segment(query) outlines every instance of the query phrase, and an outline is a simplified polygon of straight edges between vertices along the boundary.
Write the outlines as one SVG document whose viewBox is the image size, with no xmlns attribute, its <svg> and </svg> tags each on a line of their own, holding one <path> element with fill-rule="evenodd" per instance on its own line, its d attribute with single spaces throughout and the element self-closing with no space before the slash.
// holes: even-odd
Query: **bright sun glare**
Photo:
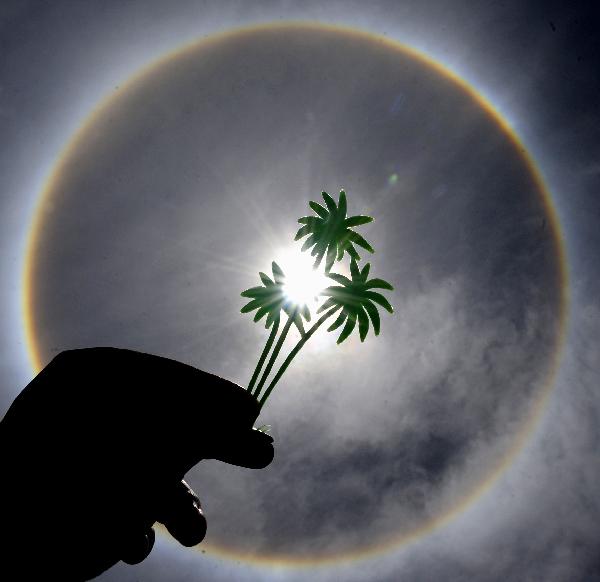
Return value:
<svg viewBox="0 0 600 582">
<path fill-rule="evenodd" d="M 279 264 L 285 275 L 284 291 L 289 299 L 295 303 L 302 304 L 306 304 L 311 308 L 315 306 L 317 302 L 317 297 L 322 290 L 333 283 L 323 274 L 323 263 L 317 270 L 313 270 L 314 257 L 311 257 L 309 253 L 304 253 L 300 252 L 299 248 L 289 248 L 277 253 L 275 261 Z"/>
</svg>

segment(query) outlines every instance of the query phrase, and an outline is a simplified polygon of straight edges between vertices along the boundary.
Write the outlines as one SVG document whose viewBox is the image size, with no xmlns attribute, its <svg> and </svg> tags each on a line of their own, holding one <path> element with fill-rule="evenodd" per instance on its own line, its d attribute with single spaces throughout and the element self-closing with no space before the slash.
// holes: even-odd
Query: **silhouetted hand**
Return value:
<svg viewBox="0 0 600 582">
<path fill-rule="evenodd" d="M 172 535 L 187 547 L 203 540 L 207 526 L 197 497 L 182 479 L 187 471 L 202 459 L 213 458 L 244 467 L 263 468 L 273 459 L 272 438 L 251 428 L 259 413 L 257 402 L 244 389 L 228 381 L 167 358 L 116 348 L 92 348 L 62 352 L 16 398 L 0 425 L 0 539 L 0 579 L 10 579 L 4 574 L 15 566 L 21 580 L 34 580 L 33 576 L 44 573 L 44 579 L 79 580 L 93 578 L 120 560 L 137 564 L 149 554 L 154 542 L 153 523 L 163 523 Z"/>
</svg>

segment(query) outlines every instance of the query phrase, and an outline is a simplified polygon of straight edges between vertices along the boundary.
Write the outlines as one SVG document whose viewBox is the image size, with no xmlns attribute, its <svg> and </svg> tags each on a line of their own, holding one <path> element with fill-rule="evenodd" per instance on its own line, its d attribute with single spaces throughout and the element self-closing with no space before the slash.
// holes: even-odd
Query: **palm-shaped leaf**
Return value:
<svg viewBox="0 0 600 582">
<path fill-rule="evenodd" d="M 295 241 L 308 236 L 302 247 L 302 251 L 312 248 L 311 254 L 316 257 L 314 267 L 317 268 L 325 256 L 325 271 L 329 272 L 335 261 L 340 261 L 347 252 L 353 260 L 359 261 L 360 257 L 354 245 L 359 246 L 371 253 L 375 252 L 370 244 L 351 228 L 372 222 L 372 217 L 360 215 L 347 217 L 347 203 L 345 191 L 341 190 L 337 204 L 327 192 L 321 192 L 326 206 L 313 201 L 308 202 L 310 207 L 318 216 L 304 216 L 297 221 L 303 225 L 296 234 Z"/>
<path fill-rule="evenodd" d="M 292 317 L 301 334 L 305 334 L 302 317 L 309 322 L 311 318 L 310 312 L 307 305 L 299 305 L 289 300 L 284 291 L 285 275 L 277 263 L 273 261 L 272 266 L 273 279 L 261 271 L 259 275 L 263 285 L 247 289 L 240 294 L 244 297 L 252 299 L 240 309 L 242 313 L 248 313 L 257 310 L 253 321 L 257 322 L 266 316 L 265 328 L 269 328 L 280 316 L 280 311 L 283 310 L 288 316 Z"/>
<path fill-rule="evenodd" d="M 318 313 L 340 305 L 343 309 L 327 331 L 332 331 L 345 324 L 336 343 L 342 343 L 353 331 L 358 323 L 358 331 L 362 342 L 366 337 L 371 322 L 376 336 L 380 331 L 380 318 L 376 303 L 393 314 L 393 308 L 385 297 L 371 289 L 380 289 L 393 290 L 392 285 L 386 281 L 376 278 L 368 280 L 370 264 L 366 264 L 361 271 L 354 257 L 350 264 L 351 279 L 342 275 L 330 272 L 327 276 L 340 285 L 327 287 L 321 294 L 328 297 L 318 310 Z"/>
</svg>

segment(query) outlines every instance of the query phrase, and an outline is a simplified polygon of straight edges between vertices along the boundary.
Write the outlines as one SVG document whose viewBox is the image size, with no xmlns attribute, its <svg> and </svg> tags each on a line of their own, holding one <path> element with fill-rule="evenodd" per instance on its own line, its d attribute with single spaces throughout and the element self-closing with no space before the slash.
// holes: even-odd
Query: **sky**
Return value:
<svg viewBox="0 0 600 582">
<path fill-rule="evenodd" d="M 107 343 L 175 357 L 244 384 L 266 331 L 239 316 L 240 293 L 293 236 L 295 220 L 322 188 L 348 190 L 350 211 L 376 216 L 364 233 L 374 243 L 373 273 L 393 281 L 396 315 L 382 318 L 382 336 L 336 348 L 328 335 L 317 339 L 290 371 L 262 416 L 272 425 L 278 453 L 272 467 L 259 473 L 204 462 L 188 476 L 209 513 L 206 553 L 181 548 L 161 534 L 151 556 L 138 567 L 116 566 L 102 580 L 438 580 L 592 580 L 600 578 L 598 518 L 598 369 L 600 308 L 597 298 L 599 149 L 598 52 L 593 15 L 582 5 L 462 2 L 282 3 L 80 3 L 6 2 L 0 11 L 0 135 L 0 208 L 1 410 L 35 374 L 27 347 L 21 305 L 25 244 L 37 199 L 68 141 L 98 104 L 110 96 L 110 104 L 83 134 L 54 187 L 60 194 L 47 209 L 35 267 L 34 301 L 40 358 L 45 363 L 60 349 Z M 567 314 L 564 346 L 559 340 L 561 291 L 556 232 L 521 152 L 471 95 L 422 61 L 366 38 L 328 31 L 255 32 L 217 43 L 210 36 L 239 26 L 299 20 L 354 28 L 405 44 L 448 68 L 487 100 L 517 135 L 549 187 L 567 259 Z M 131 85 L 124 81 L 148 64 L 188 42 L 202 39 L 207 43 Z M 447 516 L 406 543 L 392 543 L 371 557 L 349 560 L 348 556 L 400 537 Z M 298 558 L 330 557 L 328 564 L 300 567 L 289 561 Z M 234 552 L 277 557 L 257 564 Z"/>
</svg>

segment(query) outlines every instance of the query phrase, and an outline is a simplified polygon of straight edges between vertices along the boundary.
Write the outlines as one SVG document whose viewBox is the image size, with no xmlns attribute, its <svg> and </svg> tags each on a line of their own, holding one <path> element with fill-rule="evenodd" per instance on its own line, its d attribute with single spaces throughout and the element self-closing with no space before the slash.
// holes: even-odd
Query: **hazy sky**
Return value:
<svg viewBox="0 0 600 582">
<path fill-rule="evenodd" d="M 179 548 L 162 534 L 149 560 L 136 568 L 120 566 L 102 576 L 106 580 L 474 580 L 591 580 L 600 578 L 598 516 L 599 441 L 597 261 L 600 169 L 598 51 L 593 18 L 583 8 L 466 2 L 446 3 L 304 3 L 178 3 L 177 8 L 153 2 L 105 3 L 17 2 L 0 8 L 0 165 L 1 381 L 2 411 L 33 375 L 26 351 L 19 302 L 25 238 L 37 196 L 61 149 L 95 105 L 110 94 L 115 104 L 68 165 L 41 247 L 36 304 L 44 360 L 60 349 L 103 342 L 173 356 L 244 384 L 265 332 L 238 315 L 240 290 L 255 283 L 257 269 L 268 269 L 270 248 L 292 238 L 295 220 L 321 188 L 347 187 L 352 212 L 371 212 L 377 220 L 367 231 L 377 248 L 373 273 L 394 281 L 396 316 L 383 319 L 383 336 L 362 346 L 356 340 L 341 350 L 325 340 L 303 354 L 312 370 L 297 362 L 262 417 L 274 426 L 278 454 L 274 466 L 259 474 L 207 463 L 190 477 L 208 511 L 213 543 L 264 554 L 311 555 L 363 549 L 444 513 L 477 484 L 512 444 L 528 406 L 537 399 L 556 339 L 558 294 L 552 236 L 535 188 L 518 153 L 483 111 L 453 84 L 410 59 L 325 35 L 245 38 L 205 57 L 169 68 L 118 96 L 125 80 L 140 67 L 188 41 L 245 24 L 298 19 L 352 26 L 415 46 L 454 71 L 484 95 L 517 132 L 548 182 L 566 243 L 570 280 L 569 329 L 557 380 L 546 409 L 521 452 L 491 488 L 449 522 L 411 544 L 396 547 L 374 559 L 310 569 L 254 565 Z M 274 225 L 264 234 L 264 214 Z M 348 374 L 348 389 L 336 379 Z"/>
</svg>

